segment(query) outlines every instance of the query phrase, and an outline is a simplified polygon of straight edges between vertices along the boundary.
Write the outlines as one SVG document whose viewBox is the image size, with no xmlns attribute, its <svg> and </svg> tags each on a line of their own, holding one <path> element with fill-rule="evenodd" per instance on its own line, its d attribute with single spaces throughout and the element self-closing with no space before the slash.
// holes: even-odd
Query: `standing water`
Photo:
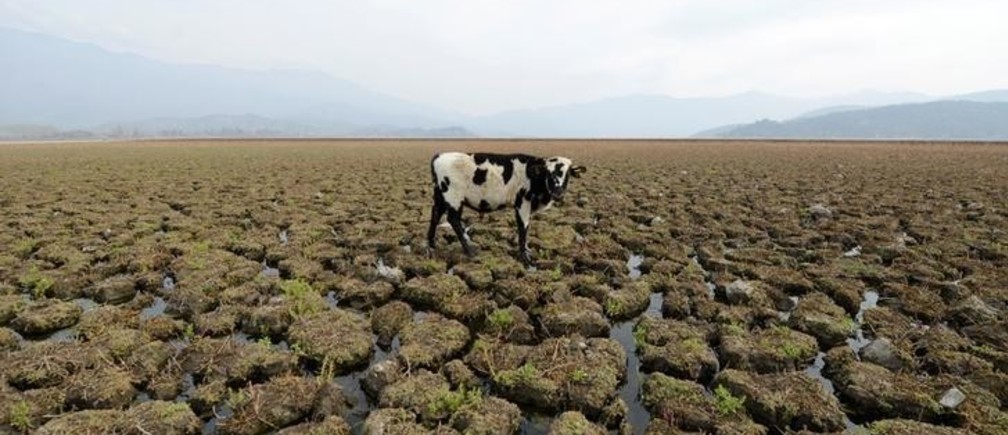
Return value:
<svg viewBox="0 0 1008 435">
<path fill-rule="evenodd" d="M 635 279 L 640 278 L 641 272 L 639 268 L 643 262 L 644 258 L 642 255 L 636 254 L 631 255 L 626 264 L 629 274 L 630 278 Z"/>
<path fill-rule="evenodd" d="M 864 336 L 863 325 L 863 318 L 866 310 L 876 307 L 879 297 L 878 293 L 874 291 L 866 291 L 864 295 L 864 299 L 860 304 L 859 310 L 855 317 L 855 322 L 857 327 L 855 337 L 847 339 L 847 344 L 856 352 L 858 352 L 872 341 Z"/>
</svg>

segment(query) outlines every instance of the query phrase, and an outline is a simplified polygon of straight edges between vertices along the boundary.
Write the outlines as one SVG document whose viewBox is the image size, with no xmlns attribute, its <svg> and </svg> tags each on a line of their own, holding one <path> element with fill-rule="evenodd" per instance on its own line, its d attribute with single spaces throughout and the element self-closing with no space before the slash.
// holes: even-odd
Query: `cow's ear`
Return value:
<svg viewBox="0 0 1008 435">
<path fill-rule="evenodd" d="M 570 171 L 572 176 L 576 178 L 579 178 L 581 174 L 585 173 L 587 169 L 583 166 L 572 166 L 571 170 Z"/>
</svg>

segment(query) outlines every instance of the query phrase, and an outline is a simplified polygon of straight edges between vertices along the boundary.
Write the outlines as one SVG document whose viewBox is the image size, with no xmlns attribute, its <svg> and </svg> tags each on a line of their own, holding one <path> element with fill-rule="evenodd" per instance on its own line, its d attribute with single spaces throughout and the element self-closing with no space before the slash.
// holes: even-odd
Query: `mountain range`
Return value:
<svg viewBox="0 0 1008 435">
<path fill-rule="evenodd" d="M 90 44 L 0 27 L 0 59 L 4 59 L 4 80 L 0 80 L 0 139 L 211 136 L 338 137 L 352 136 L 435 137 L 625 137 L 646 138 L 702 136 L 707 137 L 888 137 L 872 130 L 843 127 L 841 120 L 862 123 L 885 116 L 878 124 L 904 123 L 906 128 L 892 126 L 890 134 L 914 137 L 966 137 L 962 125 L 981 136 L 1008 139 L 1008 134 L 979 122 L 1005 123 L 999 107 L 931 103 L 940 100 L 960 100 L 978 103 L 1008 102 L 1008 90 L 995 90 L 942 98 L 918 93 L 868 91 L 848 95 L 816 98 L 794 98 L 756 92 L 710 98 L 676 98 L 660 95 L 632 95 L 540 108 L 508 111 L 486 116 L 470 116 L 375 91 L 323 73 L 294 70 L 251 70 L 208 65 L 173 64 L 126 53 L 118 53 Z M 942 133 L 936 119 L 961 119 Z M 894 111 L 883 108 L 890 106 L 904 108 Z"/>
</svg>

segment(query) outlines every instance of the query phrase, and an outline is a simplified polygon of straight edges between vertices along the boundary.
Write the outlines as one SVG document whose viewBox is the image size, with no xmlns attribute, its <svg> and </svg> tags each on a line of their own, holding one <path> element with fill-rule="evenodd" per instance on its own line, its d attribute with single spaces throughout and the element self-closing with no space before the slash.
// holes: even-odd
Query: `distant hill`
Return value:
<svg viewBox="0 0 1008 435">
<path fill-rule="evenodd" d="M 820 139 L 924 139 L 947 140 L 1008 140 L 1008 102 L 944 101 L 926 103 L 894 105 L 874 108 L 836 112 L 819 116 L 798 118 L 782 122 L 765 120 L 721 131 L 716 137 L 735 138 L 797 138 Z"/>
<path fill-rule="evenodd" d="M 0 83 L 0 125 L 19 124 L 50 125 L 60 129 L 91 128 L 98 125 L 156 119 L 163 124 L 166 118 L 198 118 L 190 123 L 221 120 L 226 118 L 202 118 L 207 116 L 253 114 L 295 124 L 320 127 L 325 130 L 346 132 L 377 125 L 393 125 L 404 128 L 429 128 L 452 124 L 458 115 L 427 106 L 391 97 L 321 73 L 289 70 L 256 71 L 214 66 L 170 64 L 130 54 L 114 53 L 94 45 L 0 27 L 0 57 L 3 61 L 3 78 Z"/>
<path fill-rule="evenodd" d="M 890 104 L 896 102 L 923 101 L 931 98 L 922 94 L 873 92 L 869 91 L 845 96 L 807 99 L 786 97 L 756 92 L 752 92 L 722 97 L 700 98 L 675 98 L 657 95 L 641 95 L 620 97 L 532 110 L 511 111 L 470 120 L 467 125 L 480 134 L 495 136 L 571 137 L 687 137 L 701 130 L 721 127 L 727 124 L 746 123 L 762 118 L 785 119 L 827 106 Z"/>
<path fill-rule="evenodd" d="M 439 138 L 470 138 L 478 136 L 464 128 L 456 126 L 428 128 L 415 127 L 379 126 L 362 127 L 330 124 L 324 127 L 268 118 L 256 115 L 210 115 L 196 118 L 155 118 L 141 121 L 104 124 L 88 130 L 63 130 L 51 126 L 31 124 L 0 125 L 0 140 L 98 139 L 165 138 L 225 138 L 279 137 L 288 138 L 352 137 Z"/>
<path fill-rule="evenodd" d="M 918 93 L 867 91 L 847 95 L 815 98 L 795 98 L 755 92 L 718 97 L 678 98 L 662 95 L 631 95 L 533 109 L 509 111 L 485 116 L 467 116 L 383 94 L 322 73 L 292 70 L 252 70 L 204 65 L 171 64 L 131 54 L 118 53 L 90 44 L 0 27 L 0 139 L 34 139 L 215 136 L 316 137 L 382 136 L 395 137 L 483 137 L 645 138 L 688 137 L 701 130 L 701 135 L 717 137 L 728 134 L 776 134 L 778 119 L 791 130 L 796 117 L 807 120 L 888 105 L 934 101 L 938 98 Z M 991 102 L 1008 101 L 1008 90 L 988 90 L 945 99 Z M 808 131 L 804 135 L 861 134 L 854 131 Z M 760 123 L 760 129 L 747 124 L 761 119 L 776 120 Z"/>
</svg>

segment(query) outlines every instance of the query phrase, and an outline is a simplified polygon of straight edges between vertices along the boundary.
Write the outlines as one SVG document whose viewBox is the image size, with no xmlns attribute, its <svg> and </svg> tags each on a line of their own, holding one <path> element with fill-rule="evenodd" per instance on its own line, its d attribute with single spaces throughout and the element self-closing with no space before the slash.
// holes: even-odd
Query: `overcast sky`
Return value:
<svg viewBox="0 0 1008 435">
<path fill-rule="evenodd" d="M 1008 2 L 991 0 L 915 1 L 905 0 L 723 0 L 652 1 L 412 0 L 344 1 L 322 0 L 274 1 L 264 0 L 0 0 L 0 26 L 54 35 L 171 62 L 203 63 L 252 68 L 295 68 L 320 70 L 384 93 L 471 114 L 567 103 L 638 93 L 678 96 L 716 96 L 755 90 L 795 96 L 814 96 L 848 93 L 866 89 L 949 94 L 1008 87 Z"/>
</svg>

